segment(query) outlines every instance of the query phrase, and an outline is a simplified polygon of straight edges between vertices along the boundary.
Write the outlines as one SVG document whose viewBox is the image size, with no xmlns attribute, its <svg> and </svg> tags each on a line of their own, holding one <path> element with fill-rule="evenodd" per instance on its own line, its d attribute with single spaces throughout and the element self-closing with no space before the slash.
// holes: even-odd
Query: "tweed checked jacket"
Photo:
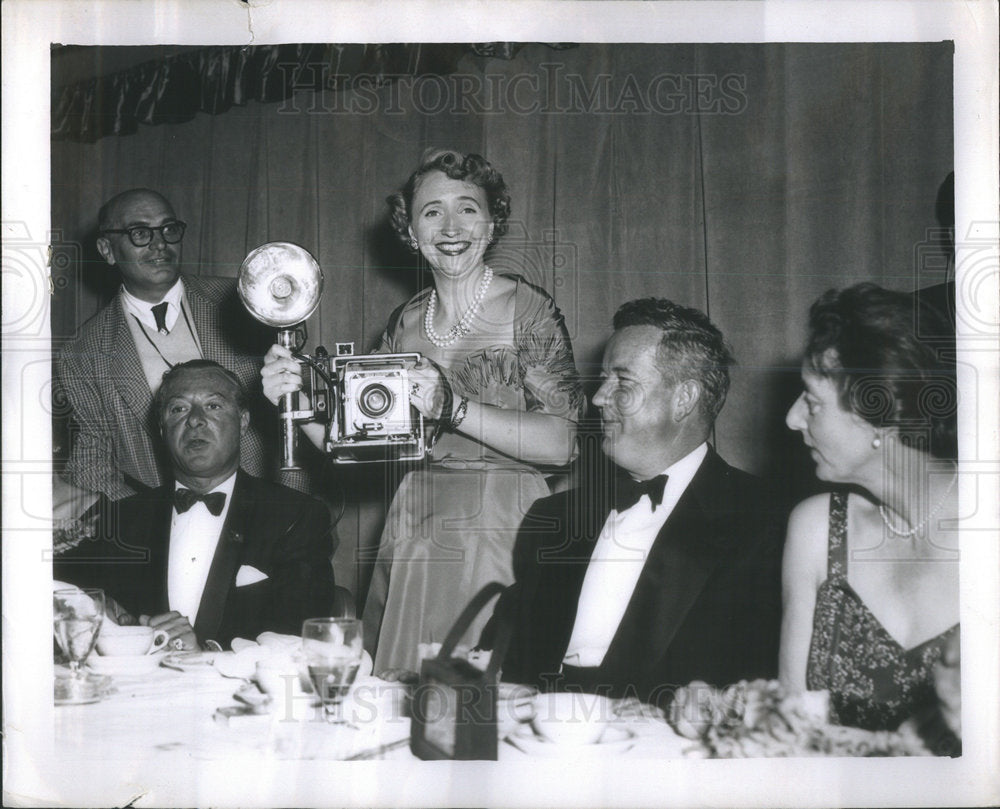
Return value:
<svg viewBox="0 0 1000 809">
<path fill-rule="evenodd" d="M 57 382 L 72 410 L 72 450 L 64 475 L 74 484 L 86 490 L 101 492 L 114 501 L 137 492 L 131 480 L 152 489 L 172 480 L 170 460 L 161 438 L 156 416 L 152 411 L 152 397 L 119 294 L 113 300 L 82 326 L 79 338 L 60 352 L 56 361 Z M 266 477 L 271 465 L 260 428 L 274 420 L 257 411 L 264 399 L 259 393 L 263 349 L 268 343 L 267 332 L 245 312 L 235 293 L 236 278 L 201 278 L 184 276 L 186 302 L 205 358 L 216 361 L 237 375 L 248 391 L 251 404 L 251 423 L 241 443 L 241 467 L 255 476 Z"/>
</svg>

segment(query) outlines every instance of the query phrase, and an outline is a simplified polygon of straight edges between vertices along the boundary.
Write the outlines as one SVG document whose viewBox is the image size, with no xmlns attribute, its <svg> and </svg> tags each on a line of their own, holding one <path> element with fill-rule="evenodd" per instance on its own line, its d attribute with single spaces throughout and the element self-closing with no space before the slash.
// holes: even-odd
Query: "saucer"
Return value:
<svg viewBox="0 0 1000 809">
<path fill-rule="evenodd" d="M 559 744 L 540 738 L 528 724 L 522 724 L 517 731 L 506 737 L 507 741 L 523 752 L 531 756 L 546 758 L 579 758 L 621 754 L 633 747 L 637 736 L 629 730 L 618 726 L 608 725 L 598 742 L 590 744 Z"/>
<path fill-rule="evenodd" d="M 160 663 L 160 656 L 148 655 L 119 655 L 113 656 L 91 655 L 88 661 L 88 667 L 101 674 L 123 677 L 144 675 L 156 670 Z"/>
</svg>

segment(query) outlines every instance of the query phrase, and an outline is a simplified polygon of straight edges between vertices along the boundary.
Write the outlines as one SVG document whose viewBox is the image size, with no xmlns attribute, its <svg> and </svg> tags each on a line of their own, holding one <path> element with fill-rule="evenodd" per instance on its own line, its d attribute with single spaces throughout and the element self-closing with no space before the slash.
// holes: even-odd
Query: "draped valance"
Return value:
<svg viewBox="0 0 1000 809">
<path fill-rule="evenodd" d="M 460 60 L 469 55 L 481 66 L 488 58 L 512 59 L 525 43 L 391 44 L 299 44 L 209 47 L 143 63 L 122 71 L 52 88 L 52 139 L 94 142 L 107 135 L 135 134 L 139 125 L 175 124 L 191 120 L 197 113 L 218 114 L 250 101 L 275 102 L 288 98 L 293 91 L 338 89 L 360 76 L 379 87 L 402 76 L 447 75 L 456 71 Z M 564 49 L 574 45 L 549 44 L 550 49 Z"/>
</svg>

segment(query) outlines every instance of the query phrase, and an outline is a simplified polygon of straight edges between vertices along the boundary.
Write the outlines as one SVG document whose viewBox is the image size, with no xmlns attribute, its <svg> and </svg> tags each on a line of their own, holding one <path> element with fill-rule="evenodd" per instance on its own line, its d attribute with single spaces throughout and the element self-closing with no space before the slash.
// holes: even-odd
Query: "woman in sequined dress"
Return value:
<svg viewBox="0 0 1000 809">
<path fill-rule="evenodd" d="M 935 676 L 944 656 L 953 663 L 959 634 L 958 515 L 954 341 L 932 337 L 947 333 L 931 309 L 919 309 L 910 295 L 863 284 L 824 294 L 810 309 L 809 336 L 802 372 L 804 390 L 786 415 L 788 427 L 801 433 L 821 480 L 833 484 L 831 493 L 808 498 L 790 516 L 783 569 L 784 612 L 779 671 L 784 684 L 794 690 L 828 690 L 833 721 L 870 730 L 895 730 L 903 721 L 936 707 Z"/>
</svg>

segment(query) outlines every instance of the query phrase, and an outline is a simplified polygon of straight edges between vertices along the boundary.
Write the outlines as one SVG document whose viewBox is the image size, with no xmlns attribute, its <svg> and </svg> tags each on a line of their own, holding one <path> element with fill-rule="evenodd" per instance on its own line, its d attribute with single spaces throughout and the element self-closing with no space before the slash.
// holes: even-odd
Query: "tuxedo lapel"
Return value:
<svg viewBox="0 0 1000 809">
<path fill-rule="evenodd" d="M 544 646 L 540 656 L 557 669 L 567 650 L 576 619 L 582 585 L 599 536 L 610 510 L 605 498 L 589 498 L 587 502 L 570 502 L 565 511 L 556 512 L 564 516 L 552 516 L 553 520 L 563 519 L 568 514 L 568 528 L 557 531 L 562 540 L 561 545 L 540 550 L 537 563 L 543 572 L 535 591 L 535 602 L 532 611 L 540 624 L 557 630 L 540 637 Z M 572 489 L 565 497 L 574 498 L 579 492 Z"/>
<path fill-rule="evenodd" d="M 651 549 L 625 613 L 601 667 L 612 677 L 635 682 L 636 675 L 655 665 L 664 655 L 712 573 L 724 557 L 724 548 L 718 543 L 715 511 L 705 506 L 706 495 L 713 487 L 719 459 L 710 452 L 658 535 Z"/>
<path fill-rule="evenodd" d="M 250 524 L 250 510 L 252 498 L 247 490 L 249 484 L 244 474 L 238 471 L 232 499 L 203 592 L 194 629 L 199 641 L 213 639 L 219 629 L 228 599 L 244 554 L 247 528 Z"/>
<path fill-rule="evenodd" d="M 128 589 L 136 593 L 135 608 L 141 612 L 153 615 L 169 612 L 168 577 L 169 552 L 172 512 L 172 484 L 154 489 L 147 494 L 108 504 L 112 512 L 112 520 L 119 523 L 112 532 L 117 542 L 125 544 L 128 553 L 148 553 L 140 571 L 136 571 L 127 565 L 121 566 L 121 574 L 130 577 L 131 581 L 125 583 Z"/>
<path fill-rule="evenodd" d="M 169 612 L 168 574 L 169 566 L 169 549 L 173 508 L 172 503 L 172 492 L 174 487 L 172 483 L 155 490 L 155 514 L 145 515 L 146 519 L 152 518 L 150 532 L 151 571 L 155 577 L 155 585 L 157 613 Z"/>
</svg>

